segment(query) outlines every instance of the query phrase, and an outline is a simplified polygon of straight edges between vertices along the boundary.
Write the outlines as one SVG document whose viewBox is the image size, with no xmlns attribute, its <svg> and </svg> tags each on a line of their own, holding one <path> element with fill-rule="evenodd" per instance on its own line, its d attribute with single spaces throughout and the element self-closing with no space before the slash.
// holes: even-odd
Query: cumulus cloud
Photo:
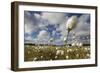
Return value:
<svg viewBox="0 0 100 73">
<path fill-rule="evenodd" d="M 90 16 L 89 14 L 84 14 L 80 16 L 78 20 L 77 28 L 76 29 L 77 33 L 75 34 L 79 35 L 78 34 L 82 35 L 86 35 L 90 34 L 90 22 L 87 21 L 89 20 Z M 83 33 L 82 34 L 82 32 L 83 32 Z"/>
<path fill-rule="evenodd" d="M 66 16 L 66 14 L 64 13 L 60 13 L 48 12 L 43 12 L 42 14 L 42 18 L 48 20 L 50 24 L 60 24 L 65 20 Z"/>
<path fill-rule="evenodd" d="M 24 40 L 30 40 L 30 41 L 34 39 L 30 36 L 28 36 L 24 38 L 26 39 Z"/>
<path fill-rule="evenodd" d="M 89 20 L 90 16 L 89 14 L 83 14 L 79 17 L 79 21 L 85 22 Z"/>
<path fill-rule="evenodd" d="M 66 23 L 69 18 L 67 15 L 63 22 L 59 25 L 60 26 L 56 28 L 56 31 L 60 31 L 61 36 L 60 39 L 61 40 L 65 39 L 63 38 L 68 36 L 67 35 Z"/>
<path fill-rule="evenodd" d="M 81 36 L 84 35 L 82 36 L 86 35 L 90 35 L 90 32 L 88 31 L 81 31 L 77 32 L 76 36 Z"/>
<path fill-rule="evenodd" d="M 50 36 L 50 34 L 45 30 L 41 30 L 38 35 L 38 37 L 37 35 L 38 40 L 45 41 L 49 40 Z"/>
<path fill-rule="evenodd" d="M 43 31 L 39 31 L 39 34 L 37 35 L 37 39 L 41 40 L 42 39 L 43 40 L 44 38 L 46 42 L 50 37 L 50 33 L 49 35 L 47 31 L 44 30 L 48 30 L 47 26 L 50 25 L 54 25 L 54 28 L 55 26 L 57 30 L 60 31 L 62 36 L 63 36 L 67 35 L 64 33 L 66 32 L 62 30 L 65 30 L 65 26 L 64 23 L 66 20 L 66 14 L 64 13 L 54 13 L 50 12 L 52 13 L 44 12 L 40 14 L 42 15 L 35 13 L 31 14 L 30 12 L 26 11 L 25 14 L 25 33 L 31 34 L 32 32 L 37 31 L 38 31 L 39 29 Z M 52 31 L 55 32 L 55 30 Z"/>
<path fill-rule="evenodd" d="M 63 22 L 63 24 L 61 24 L 57 30 L 59 30 L 61 35 L 60 39 L 63 40 L 65 36 L 66 37 L 67 37 L 67 33 L 66 26 Z"/>
<path fill-rule="evenodd" d="M 36 13 L 34 13 L 34 15 L 37 19 L 41 19 L 41 15 Z"/>
<path fill-rule="evenodd" d="M 24 14 L 24 20 L 25 28 L 24 26 L 25 30 L 25 33 L 31 34 L 33 30 L 34 31 L 37 31 L 39 29 L 37 24 L 39 23 L 37 22 L 38 20 L 34 15 L 27 11 L 25 11 Z"/>
<path fill-rule="evenodd" d="M 24 37 L 25 41 L 25 43 L 37 43 L 37 39 L 32 37 L 31 35 L 26 36 L 28 37 Z"/>
</svg>

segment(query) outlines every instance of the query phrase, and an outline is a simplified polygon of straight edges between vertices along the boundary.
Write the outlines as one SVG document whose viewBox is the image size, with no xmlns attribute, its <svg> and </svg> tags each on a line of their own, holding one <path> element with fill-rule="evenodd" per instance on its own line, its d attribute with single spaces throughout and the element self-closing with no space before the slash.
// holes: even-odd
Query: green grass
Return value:
<svg viewBox="0 0 100 73">
<path fill-rule="evenodd" d="M 40 61 L 55 60 L 63 60 L 78 59 L 86 59 L 90 58 L 90 46 L 80 46 L 82 47 L 72 46 L 68 47 L 64 46 L 42 46 L 44 45 L 40 46 L 28 45 L 25 45 L 24 56 L 24 61 Z M 59 51 L 61 52 L 58 52 Z"/>
</svg>

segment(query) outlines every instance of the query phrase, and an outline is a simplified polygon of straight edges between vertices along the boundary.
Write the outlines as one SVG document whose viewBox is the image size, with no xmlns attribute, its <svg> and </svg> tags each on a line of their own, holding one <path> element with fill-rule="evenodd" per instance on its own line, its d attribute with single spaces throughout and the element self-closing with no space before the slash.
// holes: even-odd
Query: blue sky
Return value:
<svg viewBox="0 0 100 73">
<path fill-rule="evenodd" d="M 56 44 L 59 45 L 64 44 L 63 38 L 64 39 L 66 36 L 67 38 L 67 32 L 66 25 L 68 20 L 71 19 L 72 16 L 76 16 L 77 17 L 77 21 L 79 22 L 75 23 L 78 25 L 72 30 L 71 31 L 68 36 L 68 43 L 72 43 L 75 40 L 79 42 L 83 42 L 81 43 L 88 42 L 89 44 L 90 38 L 90 14 L 76 13 L 65 13 L 61 12 L 63 13 L 55 12 L 50 12 L 34 11 L 24 11 L 24 23 L 25 27 L 24 32 L 24 37 L 25 43 L 47 43 L 45 44 L 49 43 L 47 44 L 51 43 L 50 40 L 52 38 L 54 39 L 52 43 L 52 44 Z M 75 37 L 74 39 L 72 38 Z"/>
</svg>

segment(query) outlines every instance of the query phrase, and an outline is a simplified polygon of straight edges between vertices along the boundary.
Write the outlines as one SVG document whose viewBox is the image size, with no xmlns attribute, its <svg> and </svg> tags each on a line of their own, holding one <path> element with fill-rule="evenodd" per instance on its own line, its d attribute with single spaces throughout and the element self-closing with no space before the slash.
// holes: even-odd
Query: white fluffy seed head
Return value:
<svg viewBox="0 0 100 73">
<path fill-rule="evenodd" d="M 77 44 L 75 43 L 70 44 L 73 46 L 74 46 Z"/>
<path fill-rule="evenodd" d="M 62 50 L 57 50 L 56 53 L 56 55 L 64 55 L 64 51 Z"/>
<path fill-rule="evenodd" d="M 87 47 L 84 48 L 87 52 L 88 48 Z"/>
<path fill-rule="evenodd" d="M 61 49 L 58 47 L 56 47 L 56 50 Z"/>
<path fill-rule="evenodd" d="M 87 57 L 90 57 L 90 54 L 86 54 Z"/>
<path fill-rule="evenodd" d="M 39 47 L 35 47 L 34 49 L 41 49 Z"/>
<path fill-rule="evenodd" d="M 79 46 L 79 43 L 77 41 L 76 45 Z"/>
<path fill-rule="evenodd" d="M 61 55 L 64 55 L 64 51 L 61 51 Z"/>
<path fill-rule="evenodd" d="M 56 53 L 56 55 L 59 55 L 60 54 L 60 50 L 57 50 Z"/>
<path fill-rule="evenodd" d="M 55 56 L 55 59 L 59 58 L 57 57 L 59 56 Z"/>
<path fill-rule="evenodd" d="M 69 49 L 69 52 L 73 51 L 71 50 L 73 49 Z"/>
<path fill-rule="evenodd" d="M 77 16 L 73 16 L 69 18 L 66 25 L 66 29 L 72 29 L 76 26 L 78 18 L 77 20 Z"/>
<path fill-rule="evenodd" d="M 43 56 L 40 57 L 43 58 Z"/>
<path fill-rule="evenodd" d="M 36 57 L 32 60 L 36 61 L 38 59 Z"/>
<path fill-rule="evenodd" d="M 82 42 L 81 44 L 80 42 L 78 46 L 80 47 L 83 46 Z"/>
<path fill-rule="evenodd" d="M 52 38 L 51 37 L 49 41 L 52 42 L 55 40 Z"/>
<path fill-rule="evenodd" d="M 79 49 L 76 48 L 75 50 L 77 51 Z"/>
<path fill-rule="evenodd" d="M 70 58 L 68 57 L 70 56 L 66 55 L 66 59 Z"/>
<path fill-rule="evenodd" d="M 65 42 L 67 38 L 65 36 L 63 40 L 65 41 L 63 42 Z"/>
<path fill-rule="evenodd" d="M 41 46 L 39 46 L 39 49 L 41 49 Z"/>
<path fill-rule="evenodd" d="M 32 52 L 28 51 L 28 55 L 29 54 Z"/>
<path fill-rule="evenodd" d="M 69 51 L 70 50 L 67 50 L 67 54 Z"/>
<path fill-rule="evenodd" d="M 90 49 L 90 47 L 85 47 L 84 49 L 87 51 L 91 50 Z"/>
<path fill-rule="evenodd" d="M 79 54 L 76 54 L 76 57 L 79 57 Z"/>
<path fill-rule="evenodd" d="M 43 47 L 42 45 L 41 49 L 45 48 Z"/>
</svg>

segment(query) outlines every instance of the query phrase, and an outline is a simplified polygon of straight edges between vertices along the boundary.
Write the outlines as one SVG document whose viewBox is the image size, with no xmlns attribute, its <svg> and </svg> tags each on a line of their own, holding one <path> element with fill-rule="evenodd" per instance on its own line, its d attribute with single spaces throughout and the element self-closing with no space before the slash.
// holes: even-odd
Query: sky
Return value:
<svg viewBox="0 0 100 73">
<path fill-rule="evenodd" d="M 67 43 L 72 43 L 76 41 L 78 42 L 85 43 L 90 43 L 90 14 L 78 13 L 72 13 L 56 12 L 51 12 L 35 11 L 24 11 L 24 39 L 25 43 L 33 43 L 38 44 L 36 43 L 40 44 L 38 43 L 43 44 L 49 44 L 62 45 L 66 42 L 64 42 L 64 38 L 67 38 Z M 77 24 L 76 25 L 76 27 L 72 29 L 69 33 L 68 35 L 68 27 L 72 25 L 69 25 L 73 23 Z M 52 43 L 51 41 L 50 43 L 50 39 L 53 39 Z M 73 19 L 73 17 L 76 17 L 76 19 Z M 74 21 L 77 20 L 77 22 Z"/>
</svg>

